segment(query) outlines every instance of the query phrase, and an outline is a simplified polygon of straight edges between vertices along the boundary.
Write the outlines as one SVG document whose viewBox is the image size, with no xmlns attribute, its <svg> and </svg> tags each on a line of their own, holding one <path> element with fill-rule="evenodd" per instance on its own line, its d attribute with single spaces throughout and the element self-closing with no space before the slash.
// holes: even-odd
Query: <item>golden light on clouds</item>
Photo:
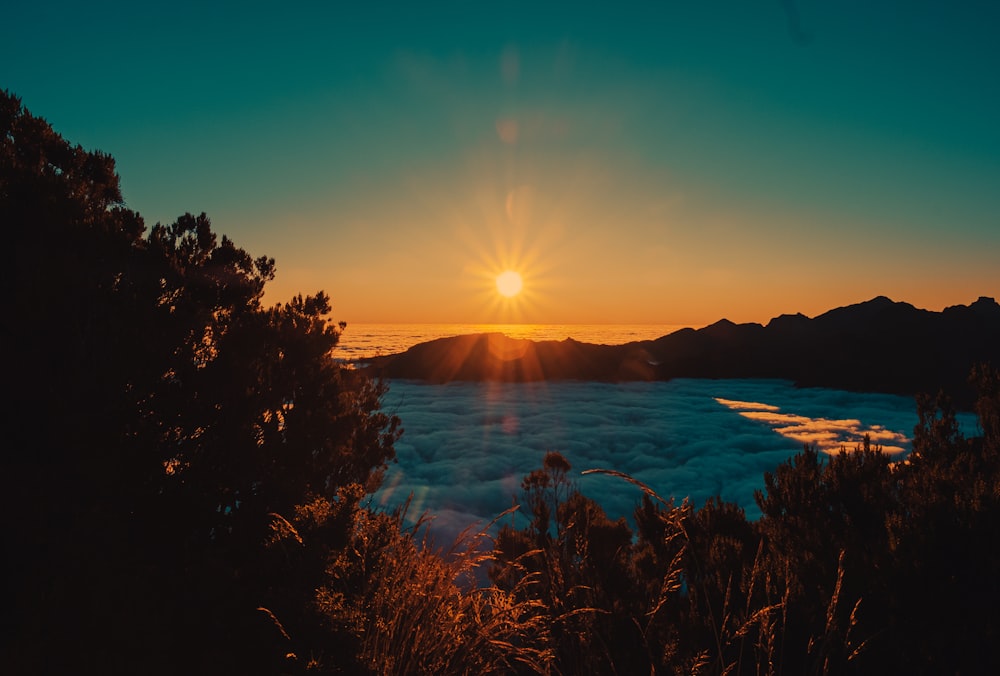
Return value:
<svg viewBox="0 0 1000 676">
<path fill-rule="evenodd" d="M 748 402 L 716 398 L 717 402 L 739 413 L 746 418 L 767 424 L 778 434 L 804 444 L 812 444 L 827 454 L 835 454 L 845 450 L 852 450 L 862 444 L 865 436 L 869 437 L 872 444 L 878 446 L 887 454 L 901 454 L 910 440 L 903 434 L 878 425 L 867 426 L 857 419 L 840 419 L 813 418 L 806 416 L 781 412 L 779 407 L 758 402 Z"/>
</svg>

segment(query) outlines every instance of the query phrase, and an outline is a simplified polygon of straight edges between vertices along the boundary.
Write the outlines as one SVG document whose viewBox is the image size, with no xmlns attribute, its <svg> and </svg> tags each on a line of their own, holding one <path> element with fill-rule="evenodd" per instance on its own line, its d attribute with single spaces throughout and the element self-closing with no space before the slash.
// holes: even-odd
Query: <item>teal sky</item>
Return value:
<svg viewBox="0 0 1000 676">
<path fill-rule="evenodd" d="M 272 255 L 279 267 L 267 301 L 324 288 L 333 297 L 336 318 L 352 322 L 639 322 L 703 324 L 716 320 L 762 321 L 784 312 L 815 313 L 882 294 L 934 310 L 1000 291 L 1000 4 L 989 2 L 835 2 L 781 0 L 686 2 L 634 3 L 315 3 L 235 3 L 208 9 L 197 3 L 21 3 L 5 8 L 0 30 L 0 82 L 71 141 L 115 156 L 127 204 L 150 224 L 205 210 L 217 228 L 255 255 Z M 498 297 L 492 279 L 507 267 L 522 273 L 525 291 L 510 301 Z"/>
</svg>

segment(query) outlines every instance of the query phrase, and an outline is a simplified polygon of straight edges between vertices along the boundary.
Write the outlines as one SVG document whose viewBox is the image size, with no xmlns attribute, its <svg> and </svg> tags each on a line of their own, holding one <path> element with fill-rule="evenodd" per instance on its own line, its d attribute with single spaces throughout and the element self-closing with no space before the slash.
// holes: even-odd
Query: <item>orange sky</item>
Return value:
<svg viewBox="0 0 1000 676">
<path fill-rule="evenodd" d="M 304 216 L 301 226 L 312 242 L 307 252 L 298 247 L 282 256 L 283 237 L 265 237 L 259 248 L 278 256 L 279 276 L 269 289 L 268 300 L 279 300 L 296 291 L 319 286 L 332 290 L 337 316 L 354 322 L 591 323 L 633 323 L 706 324 L 720 319 L 765 322 L 777 314 L 799 312 L 811 315 L 883 294 L 934 311 L 1000 291 L 996 238 L 978 247 L 975 238 L 946 228 L 908 237 L 906 223 L 888 223 L 874 216 L 827 213 L 783 204 L 780 199 L 729 200 L 717 205 L 711 190 L 670 192 L 670 178 L 643 175 L 638 167 L 543 161 L 538 172 L 521 168 L 517 186 L 497 175 L 495 166 L 515 162 L 517 149 L 490 139 L 449 176 L 416 171 L 400 183 L 393 201 L 359 193 L 355 201 Z M 495 277 L 508 268 L 522 274 L 525 289 L 511 300 L 497 293 Z M 342 224 L 325 230 L 314 224 L 326 221 Z"/>
<path fill-rule="evenodd" d="M 115 156 L 126 202 L 151 224 L 201 212 L 249 253 L 276 257 L 278 274 L 265 299 L 270 303 L 322 289 L 332 296 L 336 320 L 370 322 L 707 324 L 720 319 L 763 322 L 780 313 L 811 314 L 882 295 L 932 310 L 1000 294 L 1000 77 L 999 4 L 979 3 L 974 7 L 892 0 L 863 6 L 807 0 L 762 3 L 728 0 L 710 3 L 622 2 L 388 3 L 227 9 L 210 3 L 172 3 L 168 12 L 140 2 L 111 11 L 55 0 L 45 3 L 12 3 L 0 25 L 0 82 L 71 141 Z M 96 85 L 71 66 L 99 43 L 115 86 Z M 506 267 L 523 274 L 524 292 L 508 302 L 500 299 L 493 280 Z"/>
</svg>

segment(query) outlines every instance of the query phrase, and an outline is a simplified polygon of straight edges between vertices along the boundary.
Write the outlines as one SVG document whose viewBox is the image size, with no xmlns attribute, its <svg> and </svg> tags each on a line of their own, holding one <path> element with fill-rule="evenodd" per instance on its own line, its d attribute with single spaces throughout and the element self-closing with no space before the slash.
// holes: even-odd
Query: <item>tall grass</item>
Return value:
<svg viewBox="0 0 1000 676">
<path fill-rule="evenodd" d="M 537 609 L 540 604 L 526 588 L 534 583 L 534 577 L 526 577 L 513 592 L 477 585 L 477 572 L 492 559 L 487 528 L 464 531 L 446 551 L 434 550 L 427 537 L 427 518 L 422 516 L 412 528 L 403 525 L 407 507 L 387 515 L 360 510 L 352 543 L 329 564 L 329 583 L 318 591 L 318 607 L 331 621 L 347 627 L 359 640 L 357 660 L 361 667 L 375 674 L 433 673 L 452 674 L 548 673 L 553 656 L 547 630 Z"/>
<path fill-rule="evenodd" d="M 841 550 L 832 593 L 825 601 L 819 626 L 800 626 L 802 612 L 790 613 L 800 602 L 802 581 L 786 555 L 758 533 L 744 543 L 757 549 L 751 558 L 726 559 L 726 550 L 739 553 L 744 545 L 719 531 L 696 526 L 695 512 L 686 500 L 678 507 L 632 477 L 613 470 L 587 470 L 621 478 L 636 486 L 659 507 L 649 513 L 660 527 L 646 530 L 648 540 L 624 546 L 615 556 L 624 556 L 625 568 L 594 567 L 593 563 L 609 553 L 593 549 L 591 514 L 585 509 L 557 512 L 568 519 L 553 536 L 546 529 L 538 546 L 531 538 L 511 539 L 508 545 L 527 545 L 510 552 L 499 551 L 489 532 L 512 508 L 483 528 L 463 531 L 447 549 L 437 549 L 429 539 L 427 515 L 405 527 L 408 504 L 390 514 L 357 509 L 349 545 L 334 552 L 327 568 L 327 583 L 317 591 L 316 606 L 330 623 L 354 638 L 351 668 L 375 674 L 621 673 L 639 668 L 645 673 L 735 674 L 836 673 L 854 661 L 867 645 L 855 635 L 861 599 L 844 597 L 845 555 Z M 483 571 L 498 563 L 502 574 L 489 573 L 498 583 L 485 585 Z M 627 576 L 625 586 L 607 576 L 613 570 Z"/>
</svg>

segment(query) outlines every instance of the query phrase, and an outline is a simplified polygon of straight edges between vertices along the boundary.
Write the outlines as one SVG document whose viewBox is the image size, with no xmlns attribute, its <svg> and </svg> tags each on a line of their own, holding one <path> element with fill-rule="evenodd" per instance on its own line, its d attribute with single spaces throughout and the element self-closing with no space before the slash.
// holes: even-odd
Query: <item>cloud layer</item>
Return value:
<svg viewBox="0 0 1000 676">
<path fill-rule="evenodd" d="M 714 494 L 742 505 L 751 519 L 759 515 L 752 493 L 763 485 L 763 474 L 800 450 L 804 442 L 815 442 L 827 453 L 856 446 L 866 432 L 889 452 L 906 453 L 917 417 L 914 402 L 907 397 L 794 387 L 785 380 L 677 380 L 666 382 L 613 384 L 573 382 L 507 384 L 493 383 L 458 383 L 434 385 L 400 381 L 391 382 L 384 408 L 400 417 L 406 432 L 396 446 L 399 461 L 388 469 L 383 487 L 374 497 L 375 504 L 389 507 L 403 503 L 412 492 L 411 517 L 427 510 L 435 516 L 433 531 L 439 544 L 447 544 L 458 531 L 477 522 L 483 526 L 513 504 L 523 476 L 540 465 L 546 451 L 555 450 L 566 456 L 583 493 L 599 501 L 611 517 L 630 515 L 639 498 L 637 490 L 618 478 L 600 475 L 579 476 L 578 471 L 595 468 L 618 469 L 649 485 L 663 497 L 689 498 L 698 506 Z"/>
</svg>

